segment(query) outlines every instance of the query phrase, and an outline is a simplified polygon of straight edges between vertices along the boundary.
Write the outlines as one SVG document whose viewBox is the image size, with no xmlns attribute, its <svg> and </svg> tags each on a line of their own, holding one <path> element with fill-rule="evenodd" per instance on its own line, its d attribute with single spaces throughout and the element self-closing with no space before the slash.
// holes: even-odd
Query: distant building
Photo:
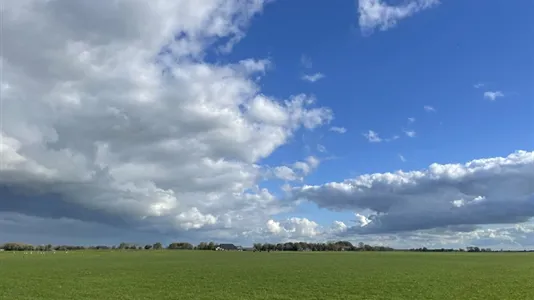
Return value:
<svg viewBox="0 0 534 300">
<path fill-rule="evenodd" d="M 216 250 L 221 251 L 234 251 L 239 250 L 239 248 L 233 244 L 220 244 L 216 249 Z"/>
</svg>

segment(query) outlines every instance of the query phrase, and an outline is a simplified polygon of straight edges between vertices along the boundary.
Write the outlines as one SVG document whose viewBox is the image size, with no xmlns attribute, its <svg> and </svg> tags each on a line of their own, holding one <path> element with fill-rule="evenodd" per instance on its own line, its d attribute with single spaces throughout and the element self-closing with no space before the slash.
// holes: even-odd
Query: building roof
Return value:
<svg viewBox="0 0 534 300">
<path fill-rule="evenodd" d="M 226 250 L 236 250 L 239 248 L 233 244 L 220 244 L 219 247 Z"/>
</svg>

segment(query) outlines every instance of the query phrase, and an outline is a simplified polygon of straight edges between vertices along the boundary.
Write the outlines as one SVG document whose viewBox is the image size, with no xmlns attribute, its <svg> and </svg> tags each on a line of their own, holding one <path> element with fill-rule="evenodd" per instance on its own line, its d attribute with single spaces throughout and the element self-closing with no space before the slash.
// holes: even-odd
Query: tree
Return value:
<svg viewBox="0 0 534 300">
<path fill-rule="evenodd" d="M 189 243 L 185 242 L 176 242 L 169 244 L 170 245 L 166 248 L 173 250 L 191 250 L 193 249 L 193 245 Z"/>
<path fill-rule="evenodd" d="M 197 246 L 197 250 L 210 250 L 209 247 L 208 243 L 204 242 L 202 242 Z"/>
<path fill-rule="evenodd" d="M 159 242 L 158 242 L 154 244 L 153 247 L 154 250 L 159 250 L 163 249 L 163 247 L 161 243 Z"/>
<path fill-rule="evenodd" d="M 153 246 L 149 244 L 148 244 L 144 246 L 145 251 L 146 250 L 150 250 Z"/>
<path fill-rule="evenodd" d="M 214 242 L 209 242 L 208 246 L 208 250 L 215 250 L 216 248 L 216 246 Z"/>
</svg>

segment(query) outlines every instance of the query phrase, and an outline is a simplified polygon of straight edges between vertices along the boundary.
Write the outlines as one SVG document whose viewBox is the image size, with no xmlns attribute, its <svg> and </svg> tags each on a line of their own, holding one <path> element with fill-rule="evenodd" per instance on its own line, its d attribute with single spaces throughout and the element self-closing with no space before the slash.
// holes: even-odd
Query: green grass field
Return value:
<svg viewBox="0 0 534 300">
<path fill-rule="evenodd" d="M 0 254 L 0 299 L 217 299 L 426 299 L 534 299 L 534 255 L 527 253 L 406 253 L 399 252 L 337 253 L 272 253 L 181 251 L 150 251 L 112 252 L 85 251 L 42 255 L 5 252 Z"/>
</svg>

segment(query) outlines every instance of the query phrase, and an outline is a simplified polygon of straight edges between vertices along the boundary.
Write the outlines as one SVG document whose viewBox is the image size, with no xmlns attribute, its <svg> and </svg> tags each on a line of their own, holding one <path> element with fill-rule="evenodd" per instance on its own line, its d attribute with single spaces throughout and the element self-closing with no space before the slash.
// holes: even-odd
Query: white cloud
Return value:
<svg viewBox="0 0 534 300">
<path fill-rule="evenodd" d="M 274 169 L 274 174 L 277 178 L 282 179 L 288 181 L 293 181 L 299 179 L 299 178 L 292 169 L 286 166 L 279 166 Z"/>
<path fill-rule="evenodd" d="M 313 74 L 307 74 L 302 76 L 302 80 L 310 82 L 312 82 L 312 83 L 324 78 L 325 76 L 324 74 L 320 73 L 315 73 Z"/>
<path fill-rule="evenodd" d="M 416 136 L 416 132 L 412 130 L 404 130 L 404 132 L 406 135 L 407 136 L 411 138 L 414 138 Z"/>
<path fill-rule="evenodd" d="M 318 151 L 322 153 L 328 152 L 327 151 L 327 150 L 325 146 L 320 144 L 318 144 L 317 147 L 317 151 Z"/>
<path fill-rule="evenodd" d="M 273 234 L 277 235 L 281 233 L 282 233 L 283 229 L 280 223 L 273 220 L 268 220 L 266 226 L 268 231 Z"/>
<path fill-rule="evenodd" d="M 321 207 L 339 211 L 345 210 L 352 211 L 367 210 L 371 212 L 365 217 L 371 221 L 364 227 L 353 227 L 349 231 L 355 234 L 369 234 L 403 232 L 455 226 L 469 226 L 489 224 L 519 223 L 528 221 L 534 214 L 534 152 L 519 151 L 504 157 L 486 158 L 474 160 L 464 164 L 433 164 L 424 170 L 403 172 L 367 174 L 340 182 L 333 182 L 320 185 L 293 188 L 293 196 L 297 199 L 306 199 L 316 203 Z"/>
<path fill-rule="evenodd" d="M 382 142 L 382 140 L 377 132 L 372 131 L 374 130 L 369 130 L 368 132 L 363 134 L 364 136 L 369 142 L 376 143 Z"/>
<path fill-rule="evenodd" d="M 375 28 L 384 31 L 393 27 L 401 20 L 411 16 L 420 11 L 430 8 L 439 4 L 440 0 L 408 0 L 398 5 L 389 5 L 382 0 L 358 0 L 359 23 L 362 33 L 371 33 Z"/>
<path fill-rule="evenodd" d="M 340 234 L 344 232 L 348 229 L 348 227 L 344 222 L 340 221 L 334 221 L 331 227 L 330 231 L 334 234 Z"/>
<path fill-rule="evenodd" d="M 288 240 L 307 240 L 322 234 L 321 228 L 316 222 L 308 220 L 307 218 L 300 218 L 295 217 L 279 222 L 272 220 L 268 220 L 266 226 L 268 233 L 276 236 L 277 239 Z"/>
<path fill-rule="evenodd" d="M 484 87 L 486 85 L 483 83 L 477 83 L 472 86 L 477 89 Z"/>
<path fill-rule="evenodd" d="M 217 223 L 218 218 L 213 215 L 209 214 L 202 214 L 195 206 L 189 210 L 181 213 L 176 217 L 176 218 L 180 226 L 185 230 L 202 228 L 208 225 L 212 225 Z"/>
<path fill-rule="evenodd" d="M 411 117 L 409 118 L 408 119 L 409 124 L 410 123 L 413 123 L 417 120 L 415 118 Z"/>
<path fill-rule="evenodd" d="M 435 112 L 436 110 L 434 107 L 426 105 L 425 107 L 424 105 L 424 110 L 428 112 Z"/>
<path fill-rule="evenodd" d="M 274 176 L 280 179 L 288 181 L 295 181 L 299 180 L 302 181 L 304 177 L 308 175 L 318 167 L 320 163 L 319 159 L 313 156 L 309 156 L 303 161 L 298 161 L 294 163 L 290 166 L 281 166 L 275 167 L 272 171 Z"/>
<path fill-rule="evenodd" d="M 329 130 L 335 132 L 342 134 L 347 132 L 347 129 L 343 127 L 339 127 L 333 126 L 332 128 L 331 126 Z"/>
<path fill-rule="evenodd" d="M 320 165 L 320 160 L 313 156 L 308 156 L 310 157 L 307 157 L 305 162 L 299 161 L 293 164 L 293 168 L 301 171 L 304 177 L 305 176 L 309 174 Z"/>
<path fill-rule="evenodd" d="M 4 199 L 0 210 L 36 217 L 48 216 L 108 224 L 126 220 L 131 229 L 156 230 L 160 232 L 208 231 L 220 237 L 232 237 L 262 225 L 274 214 L 286 211 L 287 205 L 278 201 L 268 190 L 259 188 L 263 166 L 259 163 L 288 141 L 300 129 L 311 130 L 330 122 L 334 116 L 329 108 L 315 107 L 313 98 L 303 94 L 278 99 L 262 94 L 255 78 L 267 71 L 270 62 L 262 59 L 247 59 L 229 64 L 210 64 L 202 59 L 221 38 L 228 41 L 221 50 L 228 51 L 242 37 L 251 18 L 262 11 L 264 1 L 196 1 L 192 0 L 116 1 L 26 1 L 4 0 L 2 69 L 3 83 L 2 167 L 0 171 L 0 198 Z M 307 173 L 317 166 L 317 159 L 307 159 Z"/>
<path fill-rule="evenodd" d="M 397 155 L 399 156 L 399 158 L 402 162 L 406 162 L 407 161 L 405 157 L 401 154 Z"/>
<path fill-rule="evenodd" d="M 465 248 L 467 246 L 476 246 L 495 250 L 504 249 L 506 250 L 511 249 L 521 250 L 526 249 L 532 249 L 534 245 L 534 224 L 511 225 L 499 225 L 499 227 L 481 226 L 482 227 L 466 226 L 450 226 L 443 228 L 393 234 L 367 235 L 367 239 L 372 243 L 378 243 L 382 242 L 388 245 L 406 249 L 416 247 L 441 248 Z M 365 238 L 361 236 L 358 236 L 359 241 Z M 344 234 L 349 233 L 345 230 Z"/>
<path fill-rule="evenodd" d="M 370 223 L 371 223 L 371 219 L 370 221 L 366 216 L 356 213 L 358 214 L 355 214 L 357 226 L 361 227 L 365 227 L 366 226 Z"/>
<path fill-rule="evenodd" d="M 505 95 L 500 91 L 486 91 L 484 94 L 484 98 L 491 100 L 489 101 L 494 101 L 498 98 L 500 97 L 504 97 Z"/>
</svg>

